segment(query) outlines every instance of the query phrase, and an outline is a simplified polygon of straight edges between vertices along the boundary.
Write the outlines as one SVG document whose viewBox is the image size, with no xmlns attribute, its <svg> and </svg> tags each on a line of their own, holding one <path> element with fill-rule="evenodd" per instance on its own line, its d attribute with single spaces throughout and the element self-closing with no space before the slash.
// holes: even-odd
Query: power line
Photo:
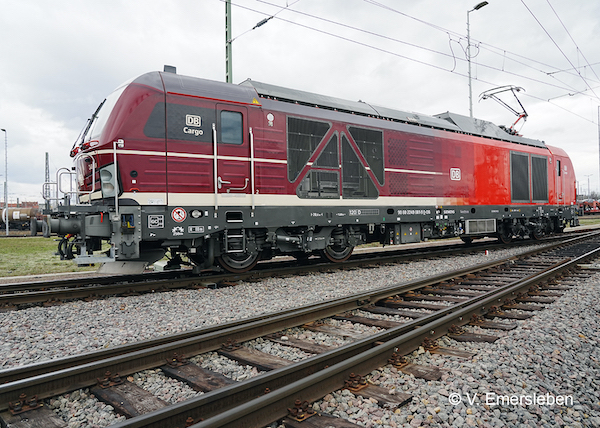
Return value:
<svg viewBox="0 0 600 428">
<path fill-rule="evenodd" d="M 363 29 L 347 24 L 335 21 L 297 10 L 292 10 L 292 12 L 328 23 L 340 26 L 349 29 L 384 39 L 427 51 L 433 53 L 449 57 L 454 57 L 446 53 L 428 48 L 408 42 Z M 272 6 L 276 6 L 276 5 L 265 0 L 256 0 L 259 2 Z M 306 28 L 319 31 L 315 28 L 306 26 Z M 295 22 L 290 22 L 295 24 Z"/>
<path fill-rule="evenodd" d="M 363 29 L 350 25 L 297 10 L 290 10 L 292 12 L 331 24 L 337 25 L 342 27 L 395 42 L 431 53 L 437 54 L 452 59 L 456 62 L 457 58 L 455 55 L 429 48 Z M 373 49 L 377 50 L 412 61 L 457 74 L 464 77 L 469 77 L 461 73 L 455 72 L 455 67 L 450 70 L 444 68 L 430 63 L 423 62 L 414 58 L 381 48 L 353 39 L 293 21 L 288 20 L 281 18 L 277 18 L 285 22 L 319 32 L 354 43 Z M 487 68 L 495 71 L 499 71 L 538 83 L 566 91 L 572 90 L 577 91 L 575 88 L 556 85 L 533 78 L 488 65 L 479 63 L 480 67 Z M 463 37 L 461 35 L 427 22 L 410 16 L 405 13 L 386 6 L 372 0 L 363 0 L 365 1 L 395 12 L 437 29 L 446 32 L 448 35 L 453 34 Z M 264 13 L 245 6 L 237 5 L 236 6 L 259 13 Z M 259 2 L 272 6 L 278 6 L 265 0 L 256 0 Z M 462 61 L 467 61 L 464 59 L 458 58 Z"/>
<path fill-rule="evenodd" d="M 253 27 L 247 30 L 235 37 L 228 42 L 232 42 L 242 36 L 249 32 L 258 28 L 265 24 L 270 20 L 283 11 L 286 10 L 292 6 L 300 1 L 301 0 L 297 0 L 292 3 L 287 5 L 274 14 L 267 17 L 260 21 Z M 223 2 L 226 0 L 219 0 Z M 238 6 L 239 8 L 239 5 L 235 5 Z"/>
<path fill-rule="evenodd" d="M 548 4 L 561 24 L 571 40 L 576 47 L 578 52 L 581 53 L 582 56 L 586 62 L 590 69 L 596 77 L 596 79 L 600 80 L 600 79 L 591 65 L 577 44 L 564 24 L 551 4 L 549 0 L 547 0 Z M 577 68 L 575 68 L 575 71 L 579 73 Z"/>
<path fill-rule="evenodd" d="M 600 99 L 597 95 L 593 90 L 585 78 L 579 72 L 575 66 L 550 34 L 539 20 L 531 10 L 526 4 L 524 0 L 520 0 L 529 12 L 544 31 L 560 52 L 573 68 L 581 78 L 585 84 L 592 92 L 596 98 Z"/>
<path fill-rule="evenodd" d="M 591 68 L 593 73 L 596 75 L 596 74 L 592 67 L 596 65 L 600 65 L 600 62 L 596 62 L 592 64 L 587 63 L 589 64 L 586 66 L 580 66 L 576 68 L 579 69 L 589 67 Z M 554 72 L 551 73 L 555 73 L 568 72 L 572 69 L 570 68 L 566 69 L 558 70 Z M 600 78 L 598 80 L 600 83 Z"/>
<path fill-rule="evenodd" d="M 363 0 L 366 2 L 413 20 L 445 33 L 450 37 L 451 34 L 458 35 L 462 40 L 462 35 L 434 24 L 428 22 L 414 17 L 391 7 L 374 0 Z M 546 67 L 556 69 L 558 72 L 558 68 L 530 58 L 495 47 L 493 45 L 489 45 L 483 42 L 478 42 L 478 46 L 480 45 L 488 50 L 489 52 L 502 55 L 505 59 L 507 54 L 522 58 L 532 62 L 537 63 Z M 525 67 L 530 68 L 554 79 L 565 85 L 569 86 L 572 90 L 578 93 L 582 92 L 564 82 L 561 81 L 550 73 L 544 70 L 534 68 L 530 65 L 512 58 L 507 58 Z M 503 52 L 499 54 L 492 49 Z M 506 70 L 502 67 L 501 71 L 506 72 Z M 480 63 L 479 65 L 485 67 L 485 65 Z M 578 73 L 578 77 L 582 77 L 580 73 Z"/>
<path fill-rule="evenodd" d="M 525 67 L 533 69 L 535 71 L 557 80 L 558 80 L 554 75 L 558 73 L 565 73 L 569 74 L 573 76 L 580 77 L 575 74 L 570 72 L 571 68 L 567 69 L 558 69 L 558 68 L 533 59 L 525 57 L 520 55 L 496 48 L 483 42 L 479 43 L 480 48 L 485 50 L 492 54 L 500 56 L 516 63 Z M 539 68 L 537 68 L 524 62 L 514 58 L 507 57 L 507 54 L 512 55 L 518 58 L 522 58 L 526 60 L 545 66 L 549 68 L 554 68 L 556 71 L 549 72 Z M 594 82 L 596 83 L 600 83 L 600 79 Z M 566 85 L 566 83 L 560 82 Z M 572 89 L 576 90 L 575 88 Z"/>
<path fill-rule="evenodd" d="M 439 70 L 451 73 L 466 78 L 466 74 L 445 68 L 441 66 L 404 55 L 354 39 L 304 24 L 279 17 L 274 17 L 281 21 L 317 32 L 355 44 L 407 60 Z M 444 56 L 465 61 L 465 60 L 449 54 L 386 36 L 331 20 L 295 10 L 289 10 L 292 12 L 329 23 L 333 24 L 406 45 Z M 486 68 L 511 75 L 531 81 L 563 90 L 568 92 L 570 88 L 549 83 L 513 72 L 480 63 L 480 67 Z M 591 123 L 596 123 L 576 113 L 568 110 L 546 99 L 529 94 L 524 94 L 524 96 L 548 103 Z M 270 16 L 270 14 L 254 9 L 250 7 L 232 3 L 232 5 L 250 11 L 268 16 Z M 475 79 L 483 83 L 494 86 L 501 86 L 500 84 L 491 82 L 481 79 Z M 264 0 L 256 0 L 262 3 L 272 6 L 279 6 Z M 442 28 L 414 18 L 412 18 L 438 29 Z M 378 4 L 372 0 L 364 0 L 369 3 Z M 449 34 L 454 32 L 446 31 Z"/>
</svg>

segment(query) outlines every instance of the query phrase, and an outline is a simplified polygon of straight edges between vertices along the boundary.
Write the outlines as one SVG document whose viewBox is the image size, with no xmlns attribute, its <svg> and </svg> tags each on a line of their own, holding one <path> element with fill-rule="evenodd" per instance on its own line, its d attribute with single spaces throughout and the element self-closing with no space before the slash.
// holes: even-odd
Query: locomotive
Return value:
<svg viewBox="0 0 600 428">
<path fill-rule="evenodd" d="M 252 269 L 259 260 L 288 254 L 301 259 L 316 253 L 333 262 L 345 261 L 357 245 L 369 243 L 398 244 L 459 236 L 467 244 L 474 239 L 491 236 L 507 243 L 517 237 L 539 238 L 576 224 L 576 179 L 571 161 L 563 149 L 517 135 L 491 123 L 449 112 L 429 116 L 295 90 L 249 80 L 237 85 L 184 76 L 165 66 L 165 72 L 149 72 L 121 85 L 101 103 L 73 148 L 76 203 L 60 205 L 44 219 L 44 231 L 65 236 L 61 244 L 67 256 L 80 264 L 116 262 L 143 266 L 163 258 L 168 251 L 175 262 L 185 255 L 197 271 L 219 267 L 235 273 Z"/>
</svg>

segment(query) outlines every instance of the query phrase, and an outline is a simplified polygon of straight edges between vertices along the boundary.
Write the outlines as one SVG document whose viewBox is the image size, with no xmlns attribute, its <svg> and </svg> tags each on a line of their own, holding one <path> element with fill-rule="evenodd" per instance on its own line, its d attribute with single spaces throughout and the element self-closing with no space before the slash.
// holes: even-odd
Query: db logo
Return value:
<svg viewBox="0 0 600 428">
<path fill-rule="evenodd" d="M 193 115 L 186 115 L 186 125 L 189 126 L 201 127 L 202 125 L 202 123 L 201 116 Z"/>
<path fill-rule="evenodd" d="M 459 168 L 450 168 L 450 179 L 454 181 L 460 181 L 461 179 L 461 169 Z"/>
</svg>

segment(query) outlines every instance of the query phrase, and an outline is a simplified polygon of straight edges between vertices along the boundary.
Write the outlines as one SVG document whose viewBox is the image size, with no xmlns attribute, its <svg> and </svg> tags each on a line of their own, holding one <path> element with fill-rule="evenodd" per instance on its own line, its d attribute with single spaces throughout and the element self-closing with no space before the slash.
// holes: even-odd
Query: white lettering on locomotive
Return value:
<svg viewBox="0 0 600 428">
<path fill-rule="evenodd" d="M 379 209 L 349 209 L 349 215 L 354 216 L 377 215 L 379 215 Z"/>
<path fill-rule="evenodd" d="M 201 127 L 202 125 L 202 123 L 201 116 L 193 115 L 186 115 L 186 125 L 188 126 Z"/>
<path fill-rule="evenodd" d="M 429 215 L 431 214 L 431 210 L 427 209 L 419 209 L 415 210 L 411 209 L 407 210 L 405 209 L 399 209 L 398 211 L 398 215 L 402 216 L 402 215 L 406 216 L 407 215 Z"/>
<path fill-rule="evenodd" d="M 203 135 L 204 131 L 201 129 L 192 129 L 188 127 L 184 127 L 183 130 L 184 133 L 188 134 L 192 134 L 196 136 L 200 136 Z"/>
</svg>

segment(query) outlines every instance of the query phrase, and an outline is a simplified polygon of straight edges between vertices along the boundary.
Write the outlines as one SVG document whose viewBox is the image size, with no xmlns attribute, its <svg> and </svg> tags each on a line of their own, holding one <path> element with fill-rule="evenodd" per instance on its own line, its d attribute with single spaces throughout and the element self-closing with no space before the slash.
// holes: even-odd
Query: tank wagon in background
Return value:
<svg viewBox="0 0 600 428">
<path fill-rule="evenodd" d="M 0 231 L 4 230 L 7 221 L 8 219 L 9 229 L 14 230 L 26 230 L 30 229 L 31 223 L 33 221 L 37 221 L 38 217 L 41 219 L 41 214 L 39 208 L 36 206 L 22 206 L 18 207 L 0 208 Z"/>
<path fill-rule="evenodd" d="M 72 150 L 77 178 L 77 204 L 60 206 L 45 219 L 47 232 L 55 232 L 69 239 L 67 256 L 82 264 L 111 261 L 153 263 L 169 252 L 175 259 L 184 254 L 199 270 L 219 265 L 233 272 L 250 270 L 259 260 L 286 253 L 301 258 L 317 253 L 334 262 L 347 259 L 356 245 L 368 243 L 397 244 L 460 236 L 464 242 L 490 235 L 508 243 L 515 237 L 538 237 L 562 231 L 567 224 L 576 224 L 576 182 L 572 164 L 565 151 L 540 141 L 509 134 L 493 123 L 448 112 L 435 116 L 416 114 L 274 86 L 249 80 L 235 85 L 163 72 L 149 72 L 122 85 L 104 100 L 89 122 L 82 138 Z M 110 250 L 99 254 L 103 242 L 110 242 Z"/>
</svg>

